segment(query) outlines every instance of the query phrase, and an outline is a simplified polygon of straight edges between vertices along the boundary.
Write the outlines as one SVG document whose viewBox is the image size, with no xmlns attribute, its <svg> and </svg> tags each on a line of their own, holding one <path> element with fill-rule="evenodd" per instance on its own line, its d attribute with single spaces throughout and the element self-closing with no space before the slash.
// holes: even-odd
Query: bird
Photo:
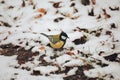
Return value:
<svg viewBox="0 0 120 80">
<path fill-rule="evenodd" d="M 45 36 L 49 39 L 50 42 L 46 45 L 49 46 L 55 50 L 63 49 L 64 46 L 66 42 L 67 38 L 69 38 L 67 34 L 66 33 L 62 31 L 60 34 L 52 35 L 48 35 L 44 33 L 40 33 Z"/>
</svg>

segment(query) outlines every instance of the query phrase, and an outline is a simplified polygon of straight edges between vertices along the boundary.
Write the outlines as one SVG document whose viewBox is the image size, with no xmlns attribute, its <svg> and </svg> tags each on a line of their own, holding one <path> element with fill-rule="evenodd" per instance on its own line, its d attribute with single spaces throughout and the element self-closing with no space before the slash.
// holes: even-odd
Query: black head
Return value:
<svg viewBox="0 0 120 80">
<path fill-rule="evenodd" d="M 62 31 L 60 34 L 60 40 L 65 41 L 66 41 L 67 38 L 69 38 L 67 34 L 66 33 Z"/>
</svg>

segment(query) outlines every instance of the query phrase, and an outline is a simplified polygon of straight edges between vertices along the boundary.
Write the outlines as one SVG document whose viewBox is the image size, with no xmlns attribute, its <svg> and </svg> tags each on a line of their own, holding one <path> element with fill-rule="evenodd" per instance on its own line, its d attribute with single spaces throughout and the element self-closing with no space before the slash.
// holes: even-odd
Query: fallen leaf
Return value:
<svg viewBox="0 0 120 80">
<path fill-rule="evenodd" d="M 100 19 L 101 17 L 100 13 L 96 19 Z"/>
<path fill-rule="evenodd" d="M 75 5 L 75 3 L 71 3 L 70 7 L 74 7 Z"/>
<path fill-rule="evenodd" d="M 73 20 L 77 19 L 81 16 L 75 16 L 70 18 Z"/>
<path fill-rule="evenodd" d="M 22 7 L 25 7 L 25 1 L 23 0 L 22 3 Z"/>
<path fill-rule="evenodd" d="M 116 23 L 112 23 L 111 25 L 111 29 L 116 28 L 117 28 L 115 24 Z"/>
<path fill-rule="evenodd" d="M 116 53 L 106 56 L 104 56 L 104 60 L 105 59 L 109 61 L 116 61 L 118 54 L 120 54 L 120 53 Z"/>
<path fill-rule="evenodd" d="M 61 17 L 57 17 L 59 18 L 56 18 L 55 17 L 54 22 L 58 22 L 63 20 L 65 18 Z"/>
<path fill-rule="evenodd" d="M 52 30 L 48 28 L 48 31 L 50 31 Z"/>
<path fill-rule="evenodd" d="M 12 26 L 8 23 L 3 21 L 0 21 L 0 24 L 3 26 L 10 27 Z"/>
<path fill-rule="evenodd" d="M 90 16 L 94 16 L 94 10 L 93 7 L 90 12 L 88 12 L 89 17 Z"/>
<path fill-rule="evenodd" d="M 112 11 L 119 11 L 119 7 L 115 7 L 115 8 L 110 7 L 108 8 Z"/>
<path fill-rule="evenodd" d="M 42 46 L 39 48 L 41 51 L 46 49 L 45 48 L 44 46 L 43 46 Z"/>
<path fill-rule="evenodd" d="M 86 6 L 86 5 L 90 5 L 90 1 L 88 0 L 81 0 L 81 3 Z"/>
<path fill-rule="evenodd" d="M 112 32 L 110 31 L 106 31 L 106 35 L 108 35 L 112 36 Z"/>
<path fill-rule="evenodd" d="M 36 15 L 34 18 L 37 19 L 42 17 L 44 15 L 41 14 Z"/>
<path fill-rule="evenodd" d="M 83 44 L 87 42 L 87 37 L 85 35 L 80 38 L 76 39 L 73 41 L 72 42 L 76 45 Z"/>
<path fill-rule="evenodd" d="M 60 4 L 62 2 L 55 2 L 57 3 L 53 3 L 53 7 L 56 8 L 60 8 L 61 7 Z"/>
<path fill-rule="evenodd" d="M 71 56 L 75 54 L 74 53 L 70 51 L 66 53 Z"/>
<path fill-rule="evenodd" d="M 104 13 L 105 19 L 107 19 L 111 17 L 106 11 L 105 9 L 102 9 Z"/>
<path fill-rule="evenodd" d="M 43 8 L 39 8 L 41 9 L 38 9 L 38 12 L 45 14 L 48 12 Z"/>
<path fill-rule="evenodd" d="M 72 14 L 66 13 L 62 13 L 60 14 L 66 17 L 69 17 L 70 19 L 71 15 Z"/>
<path fill-rule="evenodd" d="M 96 4 L 96 0 L 91 0 L 92 4 L 95 5 Z"/>
</svg>

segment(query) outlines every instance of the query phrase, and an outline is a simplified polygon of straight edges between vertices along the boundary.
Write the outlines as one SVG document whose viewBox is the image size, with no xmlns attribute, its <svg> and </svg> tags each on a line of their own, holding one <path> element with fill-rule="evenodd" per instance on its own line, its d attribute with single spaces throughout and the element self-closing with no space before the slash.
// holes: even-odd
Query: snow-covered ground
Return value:
<svg viewBox="0 0 120 80">
<path fill-rule="evenodd" d="M 101 78 L 107 80 L 120 80 L 120 24 L 120 0 L 90 0 L 90 2 L 87 6 L 81 3 L 82 0 L 41 0 L 43 1 L 37 0 L 0 0 L 0 45 L 12 43 L 13 45 L 17 45 L 23 47 L 27 50 L 31 49 L 32 52 L 39 52 L 39 55 L 35 56 L 33 61 L 29 61 L 24 64 L 19 65 L 16 59 L 17 55 L 11 56 L 6 56 L 0 55 L 0 80 L 64 80 L 64 77 L 69 77 L 67 76 L 75 75 L 77 70 L 79 66 L 83 66 L 89 64 L 94 68 L 88 70 L 84 70 L 84 75 L 90 78 L 96 78 L 100 79 Z M 62 31 L 67 33 L 69 37 L 64 47 L 65 49 L 61 51 L 54 52 L 52 49 L 45 45 L 50 42 L 47 38 L 39 33 L 54 34 L 58 34 Z M 104 56 L 115 54 L 118 54 L 117 61 L 112 61 Z M 45 55 L 43 60 L 50 64 L 45 65 L 41 65 L 42 61 L 38 59 L 43 55 Z M 64 71 L 67 67 L 73 67 L 66 73 L 62 72 L 57 74 L 55 72 L 59 70 Z M 51 59 L 55 52 L 59 55 L 57 56 L 59 57 Z M 99 61 L 103 64 L 107 64 L 107 66 L 102 66 L 98 65 Z M 22 69 L 22 67 L 29 67 L 30 69 L 29 71 Z M 33 75 L 37 70 L 40 74 L 38 75 Z M 20 66 L 16 70 L 15 66 Z M 1 55 L 2 48 L 0 48 L 0 53 Z"/>
</svg>

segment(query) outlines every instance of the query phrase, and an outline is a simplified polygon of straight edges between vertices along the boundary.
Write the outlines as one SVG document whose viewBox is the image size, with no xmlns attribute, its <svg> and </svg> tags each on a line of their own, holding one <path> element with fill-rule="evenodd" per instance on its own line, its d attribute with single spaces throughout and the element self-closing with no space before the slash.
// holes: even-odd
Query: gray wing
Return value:
<svg viewBox="0 0 120 80">
<path fill-rule="evenodd" d="M 56 43 L 59 41 L 59 37 L 58 36 L 60 35 L 49 35 L 42 33 L 41 34 L 47 37 L 50 41 L 51 42 L 55 44 Z"/>
<path fill-rule="evenodd" d="M 50 41 L 51 42 L 55 44 L 56 43 L 60 40 L 56 38 L 52 35 L 49 35 L 48 38 Z"/>
</svg>

